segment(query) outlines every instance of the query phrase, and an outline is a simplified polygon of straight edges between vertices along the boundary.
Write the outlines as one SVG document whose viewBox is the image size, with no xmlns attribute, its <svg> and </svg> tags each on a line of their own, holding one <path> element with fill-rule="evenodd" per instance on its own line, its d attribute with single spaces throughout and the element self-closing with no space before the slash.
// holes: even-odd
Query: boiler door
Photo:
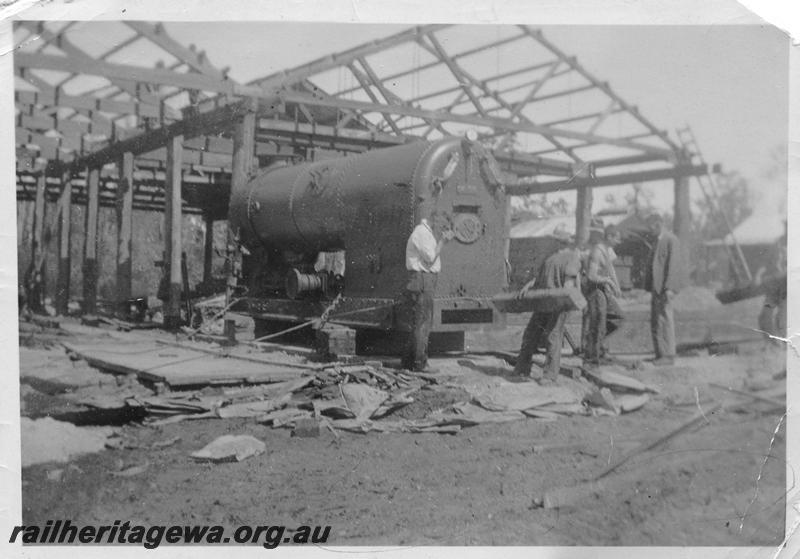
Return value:
<svg viewBox="0 0 800 559">
<path fill-rule="evenodd" d="M 474 214 L 469 214 L 463 213 L 456 216 L 453 223 L 453 230 L 456 239 L 463 243 L 468 244 L 476 242 L 482 234 L 483 230 L 483 225 L 478 216 Z"/>
</svg>

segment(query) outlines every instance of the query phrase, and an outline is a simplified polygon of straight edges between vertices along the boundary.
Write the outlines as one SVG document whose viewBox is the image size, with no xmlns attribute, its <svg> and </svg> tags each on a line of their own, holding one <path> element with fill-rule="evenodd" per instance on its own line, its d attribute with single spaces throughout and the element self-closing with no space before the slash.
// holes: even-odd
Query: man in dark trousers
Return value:
<svg viewBox="0 0 800 559">
<path fill-rule="evenodd" d="M 587 262 L 586 271 L 587 326 L 585 352 L 584 358 L 587 364 L 596 365 L 611 361 L 606 354 L 605 338 L 618 329 L 622 316 L 618 302 L 621 292 L 613 262 L 615 258 L 614 247 L 620 243 L 621 235 L 615 225 L 607 225 L 603 232 L 603 236 L 592 245 Z"/>
<path fill-rule="evenodd" d="M 427 350 L 433 315 L 433 300 L 438 274 L 441 270 L 440 253 L 445 243 L 454 237 L 452 230 L 445 230 L 438 241 L 432 229 L 432 206 L 426 203 L 420 207 L 420 220 L 407 241 L 406 250 L 406 266 L 409 278 L 403 296 L 403 318 L 406 330 L 410 330 L 402 359 L 402 368 L 420 372 L 427 368 Z"/>
<path fill-rule="evenodd" d="M 513 374 L 520 376 L 531 376 L 532 356 L 542 345 L 546 345 L 546 357 L 544 366 L 543 377 L 535 376 L 541 384 L 555 383 L 560 371 L 560 362 L 566 319 L 569 311 L 560 312 L 534 312 L 524 332 L 520 351 Z M 577 287 L 577 279 L 581 267 L 579 250 L 575 247 L 563 248 L 546 259 L 535 281 L 529 281 L 519 292 L 521 298 L 533 285 L 538 289 Z"/>
<path fill-rule="evenodd" d="M 645 287 L 651 294 L 651 330 L 655 353 L 654 365 L 659 366 L 666 366 L 674 364 L 676 349 L 673 308 L 673 299 L 683 285 L 684 277 L 683 257 L 677 237 L 667 229 L 661 216 L 653 213 L 646 221 L 650 231 L 657 238 L 652 248 L 649 265 L 646 272 Z"/>
</svg>

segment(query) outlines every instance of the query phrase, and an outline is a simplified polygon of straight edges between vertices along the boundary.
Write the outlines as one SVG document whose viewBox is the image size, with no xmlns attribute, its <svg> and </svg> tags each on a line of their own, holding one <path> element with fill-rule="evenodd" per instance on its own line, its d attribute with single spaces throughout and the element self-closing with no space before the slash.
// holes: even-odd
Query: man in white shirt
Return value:
<svg viewBox="0 0 800 559">
<path fill-rule="evenodd" d="M 436 287 L 437 276 L 441 269 L 440 253 L 445 243 L 454 237 L 452 230 L 444 231 L 438 242 L 431 226 L 431 211 L 423 211 L 419 224 L 414 229 L 407 242 L 406 249 L 406 267 L 410 276 L 403 297 L 404 316 L 408 323 L 404 326 L 410 331 L 402 360 L 403 368 L 416 371 L 424 371 L 427 365 L 427 347 L 433 316 L 433 299 Z"/>
</svg>

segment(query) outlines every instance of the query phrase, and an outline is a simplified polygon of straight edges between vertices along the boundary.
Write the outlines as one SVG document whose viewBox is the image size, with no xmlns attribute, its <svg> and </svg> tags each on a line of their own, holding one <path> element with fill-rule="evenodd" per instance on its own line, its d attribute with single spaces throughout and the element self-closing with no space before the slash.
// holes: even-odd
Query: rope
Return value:
<svg viewBox="0 0 800 559">
<path fill-rule="evenodd" d="M 264 341 L 304 328 L 313 324 L 319 322 L 320 326 L 327 322 L 330 312 L 341 302 L 342 297 L 340 292 L 326 308 L 321 315 L 319 319 L 313 319 L 300 324 L 278 332 L 270 334 L 254 339 L 253 342 L 257 342 Z"/>
<path fill-rule="evenodd" d="M 265 341 L 309 326 L 318 322 L 320 326 L 324 325 L 327 321 L 334 321 L 338 318 L 355 314 L 376 310 L 393 306 L 393 303 L 357 309 L 340 313 L 331 317 L 329 315 L 342 299 L 340 293 L 335 300 L 328 306 L 322 314 L 319 319 L 313 319 L 300 324 L 275 333 L 270 334 L 257 338 L 253 342 Z"/>
<path fill-rule="evenodd" d="M 243 299 L 239 298 L 233 300 L 221 310 L 209 319 L 205 320 L 201 323 L 199 327 L 190 330 L 186 333 L 190 336 L 197 333 L 203 329 L 207 324 L 216 320 L 220 317 L 226 312 L 234 305 Z"/>
</svg>

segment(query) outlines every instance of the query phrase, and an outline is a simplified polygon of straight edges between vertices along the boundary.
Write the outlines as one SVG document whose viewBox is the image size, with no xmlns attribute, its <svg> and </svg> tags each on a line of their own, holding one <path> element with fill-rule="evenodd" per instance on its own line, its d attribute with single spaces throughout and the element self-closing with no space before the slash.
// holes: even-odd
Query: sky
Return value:
<svg viewBox="0 0 800 559">
<path fill-rule="evenodd" d="M 774 153 L 776 149 L 786 150 L 788 115 L 789 38 L 781 31 L 768 25 L 596 26 L 541 26 L 546 37 L 581 63 L 590 72 L 610 85 L 625 100 L 639 107 L 643 114 L 657 126 L 671 132 L 689 123 L 707 162 L 720 164 L 725 172 L 737 171 L 747 179 L 755 202 L 777 199 L 786 191 L 784 181 L 764 177 L 775 164 Z M 328 23 L 205 23 L 170 23 L 166 24 L 168 32 L 179 41 L 205 49 L 211 61 L 219 67 L 230 66 L 232 77 L 244 81 L 298 65 L 313 59 L 398 32 L 408 26 L 391 25 Z M 667 209 L 672 203 L 672 183 L 648 183 L 658 206 Z M 610 191 L 621 197 L 621 189 L 601 189 L 596 196 L 596 210 L 601 208 L 606 194 Z M 695 185 L 692 196 L 698 198 L 702 195 Z"/>
</svg>

